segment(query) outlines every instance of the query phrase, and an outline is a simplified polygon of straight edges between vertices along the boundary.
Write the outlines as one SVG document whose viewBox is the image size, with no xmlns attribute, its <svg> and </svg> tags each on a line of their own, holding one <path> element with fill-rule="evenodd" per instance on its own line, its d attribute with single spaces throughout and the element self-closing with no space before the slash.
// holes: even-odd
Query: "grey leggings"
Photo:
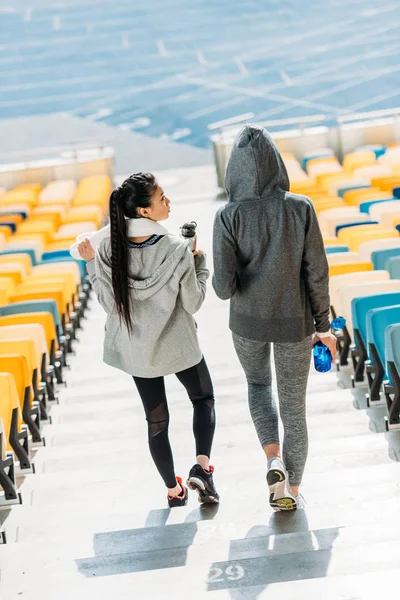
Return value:
<svg viewBox="0 0 400 600">
<path fill-rule="evenodd" d="M 300 485 L 304 471 L 308 450 L 308 437 L 306 419 L 306 391 L 311 359 L 312 337 L 311 336 L 299 343 L 274 343 L 274 354 L 280 413 L 284 429 L 284 440 L 282 457 L 288 471 L 290 484 L 294 486 Z M 271 356 L 271 343 L 248 340 L 233 334 L 233 338 L 235 349 L 246 376 L 248 384 L 248 396 L 250 412 L 262 447 L 271 444 L 279 444 L 278 414 L 272 391 Z"/>
</svg>

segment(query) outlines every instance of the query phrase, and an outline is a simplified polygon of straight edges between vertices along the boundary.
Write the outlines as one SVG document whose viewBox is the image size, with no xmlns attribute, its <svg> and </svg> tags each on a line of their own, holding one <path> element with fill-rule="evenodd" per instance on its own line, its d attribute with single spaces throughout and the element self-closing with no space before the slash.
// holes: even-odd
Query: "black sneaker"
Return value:
<svg viewBox="0 0 400 600">
<path fill-rule="evenodd" d="M 186 487 L 182 485 L 182 478 L 178 477 L 176 477 L 177 482 L 181 487 L 182 491 L 180 492 L 182 493 L 177 496 L 173 497 L 168 496 L 168 504 L 170 508 L 177 507 L 185 506 L 187 504 L 188 500 L 188 491 Z"/>
<path fill-rule="evenodd" d="M 205 471 L 198 463 L 191 468 L 188 479 L 187 484 L 190 489 L 198 492 L 199 497 L 198 499 L 200 503 L 209 504 L 214 504 L 219 502 L 219 496 L 214 485 L 213 478 L 214 467 L 210 466 L 210 471 Z"/>
</svg>

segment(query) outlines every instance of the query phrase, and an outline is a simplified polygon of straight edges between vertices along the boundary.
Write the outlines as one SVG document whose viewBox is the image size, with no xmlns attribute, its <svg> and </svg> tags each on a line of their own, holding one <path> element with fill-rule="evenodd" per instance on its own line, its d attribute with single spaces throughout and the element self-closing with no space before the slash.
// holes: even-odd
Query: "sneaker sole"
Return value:
<svg viewBox="0 0 400 600">
<path fill-rule="evenodd" d="M 270 495 L 269 502 L 271 507 L 276 511 L 290 511 L 297 510 L 297 504 L 295 498 L 288 495 L 287 482 L 286 473 L 279 469 L 272 469 L 267 472 L 267 482 L 269 487 Z M 276 495 L 281 496 L 275 499 Z"/>
<path fill-rule="evenodd" d="M 198 493 L 198 502 L 205 504 L 216 504 L 220 501 L 218 499 L 208 493 L 205 486 L 204 481 L 199 478 L 193 477 L 187 480 L 187 484 L 190 489 Z"/>
</svg>

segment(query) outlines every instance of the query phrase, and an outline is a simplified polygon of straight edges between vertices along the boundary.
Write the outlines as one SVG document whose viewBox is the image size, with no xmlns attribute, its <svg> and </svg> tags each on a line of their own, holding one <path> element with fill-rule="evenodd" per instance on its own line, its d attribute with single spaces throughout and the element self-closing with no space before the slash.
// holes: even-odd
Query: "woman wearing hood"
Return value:
<svg viewBox="0 0 400 600">
<path fill-rule="evenodd" d="M 216 215 L 214 227 L 214 269 L 213 286 L 220 299 L 230 299 L 230 327 L 236 352 L 247 377 L 249 407 L 258 437 L 267 459 L 267 478 L 270 504 L 276 510 L 294 510 L 304 506 L 299 492 L 308 452 L 308 440 L 306 418 L 306 391 L 313 343 L 320 340 L 328 346 L 334 359 L 336 350 L 336 339 L 330 332 L 329 313 L 330 309 L 328 265 L 322 238 L 313 204 L 307 197 L 290 193 L 288 175 L 278 149 L 266 130 L 253 126 L 245 126 L 235 139 L 224 179 L 229 201 Z M 277 408 L 272 394 L 271 343 L 273 344 L 280 413 L 284 429 L 282 453 L 279 436 Z"/>
<path fill-rule="evenodd" d="M 190 488 L 198 491 L 200 502 L 215 503 L 219 500 L 213 481 L 213 468 L 209 462 L 215 427 L 214 394 L 209 372 L 199 346 L 194 315 L 201 307 L 206 294 L 206 281 L 209 275 L 204 253 L 200 251 L 192 252 L 192 242 L 171 234 L 158 222 L 169 218 L 170 202 L 152 174 L 139 173 L 129 177 L 110 197 L 110 237 L 105 237 L 95 252 L 87 238 L 78 245 L 79 254 L 86 261 L 89 278 L 99 301 L 107 314 L 104 348 L 104 362 L 126 372 L 133 377 L 144 407 L 148 427 L 149 447 L 155 464 L 168 490 L 168 506 L 184 506 L 187 502 L 187 491 L 180 478 L 175 476 L 173 457 L 168 435 L 169 415 L 163 376 L 175 374 L 186 390 L 193 405 L 193 428 L 196 445 L 197 462 L 191 469 L 187 482 Z"/>
</svg>

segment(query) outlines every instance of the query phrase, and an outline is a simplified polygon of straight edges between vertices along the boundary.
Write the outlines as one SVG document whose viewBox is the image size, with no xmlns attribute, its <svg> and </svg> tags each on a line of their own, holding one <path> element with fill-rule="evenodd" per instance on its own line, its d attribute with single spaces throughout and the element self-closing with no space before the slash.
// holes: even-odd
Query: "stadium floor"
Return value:
<svg viewBox="0 0 400 600">
<path fill-rule="evenodd" d="M 244 115 L 256 121 L 325 114 L 331 117 L 349 112 L 392 108 L 399 104 L 398 80 L 400 49 L 398 38 L 400 5 L 392 1 L 352 0 L 336 0 L 326 3 L 310 0 L 288 2 L 247 0 L 239 2 L 203 0 L 153 0 L 149 2 L 134 0 L 73 0 L 61 2 L 46 0 L 0 0 L 0 118 L 5 119 L 22 116 L 64 113 L 203 148 L 209 145 L 209 125 Z"/>
</svg>

